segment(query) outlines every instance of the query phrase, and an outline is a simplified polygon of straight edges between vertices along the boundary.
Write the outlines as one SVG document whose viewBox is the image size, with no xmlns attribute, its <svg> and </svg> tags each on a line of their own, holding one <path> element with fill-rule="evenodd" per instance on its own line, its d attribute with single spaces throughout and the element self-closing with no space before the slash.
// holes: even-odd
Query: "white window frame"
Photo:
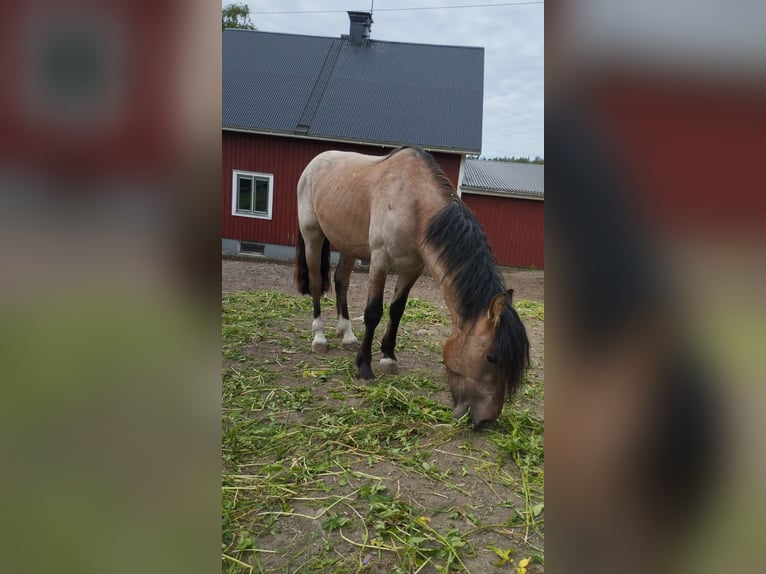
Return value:
<svg viewBox="0 0 766 574">
<path fill-rule="evenodd" d="M 273 174 L 254 172 L 239 170 L 233 170 L 232 183 L 232 204 L 231 213 L 233 216 L 250 218 L 272 220 L 274 178 Z M 238 176 L 250 177 L 268 180 L 268 208 L 267 212 L 251 212 L 241 211 L 237 209 L 238 195 Z M 252 200 L 254 206 L 255 200 L 255 185 L 253 185 L 253 195 Z"/>
</svg>

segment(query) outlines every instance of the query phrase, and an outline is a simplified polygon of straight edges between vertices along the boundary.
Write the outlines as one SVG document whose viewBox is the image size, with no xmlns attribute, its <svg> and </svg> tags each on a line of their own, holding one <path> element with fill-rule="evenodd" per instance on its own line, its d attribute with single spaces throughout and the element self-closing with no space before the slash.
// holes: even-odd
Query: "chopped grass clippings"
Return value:
<svg viewBox="0 0 766 574">
<path fill-rule="evenodd" d="M 453 419 L 447 384 L 439 366 L 443 339 L 413 333 L 430 333 L 433 326 L 449 324 L 449 317 L 443 308 L 417 299 L 409 299 L 401 325 L 423 361 L 399 375 L 379 375 L 371 384 L 354 379 L 354 352 L 331 349 L 327 355 L 310 354 L 311 299 L 270 291 L 231 294 L 223 297 L 222 458 L 222 569 L 229 573 L 291 572 L 483 573 L 485 567 L 534 573 L 536 564 L 543 564 L 544 510 L 543 421 L 540 416 L 544 386 L 541 377 L 531 376 L 491 429 L 475 432 L 466 421 Z M 523 319 L 544 320 L 543 304 L 520 300 L 514 304 Z M 335 301 L 325 300 L 322 307 L 333 311 Z"/>
</svg>

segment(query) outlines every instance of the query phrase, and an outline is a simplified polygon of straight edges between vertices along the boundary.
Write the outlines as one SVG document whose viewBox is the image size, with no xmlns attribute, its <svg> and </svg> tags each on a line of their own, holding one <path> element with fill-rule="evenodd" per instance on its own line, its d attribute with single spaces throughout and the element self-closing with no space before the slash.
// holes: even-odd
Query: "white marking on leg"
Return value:
<svg viewBox="0 0 766 574">
<path fill-rule="evenodd" d="M 338 326 L 336 332 L 338 336 L 342 337 L 342 342 L 343 346 L 349 346 L 354 345 L 358 343 L 357 339 L 353 332 L 351 322 L 347 319 L 340 317 L 338 322 Z"/>
<path fill-rule="evenodd" d="M 349 320 L 339 316 L 338 323 L 336 331 L 336 335 L 340 337 L 341 336 L 345 335 L 346 331 L 351 330 L 351 324 Z"/>
<path fill-rule="evenodd" d="M 326 352 L 328 349 L 328 343 L 323 331 L 324 329 L 324 321 L 320 316 L 314 319 L 312 325 L 312 329 L 314 336 L 312 343 L 312 351 L 317 352 Z"/>
<path fill-rule="evenodd" d="M 390 374 L 398 374 L 398 364 L 396 360 L 390 357 L 384 357 L 380 359 L 381 367 L 385 373 Z"/>
</svg>

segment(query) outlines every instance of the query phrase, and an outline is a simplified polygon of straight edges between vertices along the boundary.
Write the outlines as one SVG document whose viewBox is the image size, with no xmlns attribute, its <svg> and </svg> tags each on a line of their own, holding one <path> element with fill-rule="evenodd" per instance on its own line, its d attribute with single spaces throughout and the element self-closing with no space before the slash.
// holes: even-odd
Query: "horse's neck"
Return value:
<svg viewBox="0 0 766 574">
<path fill-rule="evenodd" d="M 432 277 L 439 288 L 450 313 L 453 326 L 459 325 L 462 321 L 457 306 L 457 298 L 453 291 L 453 283 L 450 277 L 447 276 L 445 265 L 439 260 L 439 252 L 430 246 L 426 246 L 421 249 L 421 256 Z M 427 202 L 421 203 L 420 212 L 425 221 L 430 221 L 437 215 L 439 211 L 445 208 L 451 200 L 439 194 L 429 194 L 428 197 L 433 198 L 431 202 Z"/>
<path fill-rule="evenodd" d="M 456 325 L 460 323 L 460 316 L 457 309 L 457 299 L 452 288 L 452 282 L 447 275 L 443 264 L 439 262 L 438 257 L 431 248 L 426 248 L 423 252 L 423 259 L 434 281 L 439 288 L 451 316 L 452 324 Z"/>
</svg>

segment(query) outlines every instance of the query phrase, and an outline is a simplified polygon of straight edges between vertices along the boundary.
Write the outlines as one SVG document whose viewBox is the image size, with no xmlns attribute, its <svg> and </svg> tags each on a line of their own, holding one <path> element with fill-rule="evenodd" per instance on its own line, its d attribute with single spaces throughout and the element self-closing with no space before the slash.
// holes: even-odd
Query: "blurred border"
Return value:
<svg viewBox="0 0 766 574">
<path fill-rule="evenodd" d="M 220 569 L 220 7 L 210 2 L 149 1 L 33 0 L 0 6 L 0 133 L 0 248 L 3 263 L 0 273 L 0 361 L 4 385 L 1 424 L 3 515 L 0 569 L 6 572 L 210 572 Z"/>
<path fill-rule="evenodd" d="M 668 572 L 763 571 L 764 563 L 753 533 L 761 531 L 764 507 L 762 462 L 756 448 L 765 434 L 757 405 L 762 405 L 764 322 L 766 180 L 760 158 L 766 142 L 766 41 L 759 28 L 766 6 L 755 2 L 615 2 L 589 0 L 546 3 L 546 162 L 547 166 L 546 243 L 548 318 L 546 329 L 546 538 L 549 567 L 572 572 Z"/>
</svg>

